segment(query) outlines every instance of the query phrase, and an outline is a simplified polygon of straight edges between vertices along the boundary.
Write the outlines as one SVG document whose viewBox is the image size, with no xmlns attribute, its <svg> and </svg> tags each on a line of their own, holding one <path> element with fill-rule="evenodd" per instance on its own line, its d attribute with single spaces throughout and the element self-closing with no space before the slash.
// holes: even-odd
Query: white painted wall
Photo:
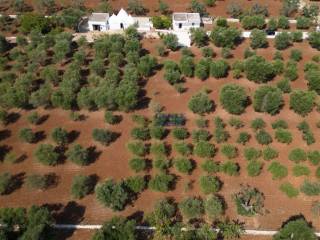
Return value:
<svg viewBox="0 0 320 240">
<path fill-rule="evenodd" d="M 198 28 L 200 27 L 200 23 L 198 22 L 185 22 L 173 21 L 173 30 L 177 31 L 182 30 L 183 32 L 183 30 L 187 31 L 191 29 L 192 28 Z M 180 28 L 179 26 L 181 23 L 182 27 Z"/>
<path fill-rule="evenodd" d="M 92 21 L 88 21 L 89 30 L 92 31 L 94 31 L 94 29 L 93 25 L 99 25 L 100 27 L 100 31 L 106 31 L 110 28 L 109 27 L 107 22 L 100 22 Z"/>
</svg>

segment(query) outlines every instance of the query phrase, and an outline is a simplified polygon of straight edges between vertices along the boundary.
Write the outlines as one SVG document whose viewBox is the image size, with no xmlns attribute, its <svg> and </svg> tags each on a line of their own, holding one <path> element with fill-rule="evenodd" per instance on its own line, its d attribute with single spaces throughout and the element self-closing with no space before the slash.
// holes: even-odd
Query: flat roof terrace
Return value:
<svg viewBox="0 0 320 240">
<path fill-rule="evenodd" d="M 200 14 L 198 13 L 173 13 L 173 20 L 176 21 L 181 22 L 179 21 L 184 22 L 195 22 L 195 21 L 199 22 L 201 21 Z"/>
</svg>

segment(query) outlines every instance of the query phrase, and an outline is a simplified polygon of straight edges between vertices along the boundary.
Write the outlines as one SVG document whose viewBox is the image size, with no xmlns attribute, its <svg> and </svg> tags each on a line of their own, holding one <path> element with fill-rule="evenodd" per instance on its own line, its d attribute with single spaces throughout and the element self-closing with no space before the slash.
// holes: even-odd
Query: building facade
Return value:
<svg viewBox="0 0 320 240">
<path fill-rule="evenodd" d="M 187 31 L 191 29 L 192 28 L 199 28 L 201 24 L 201 18 L 199 13 L 179 13 L 177 12 L 172 14 L 172 20 L 173 30 L 177 31 L 181 30 L 183 31 Z"/>
</svg>

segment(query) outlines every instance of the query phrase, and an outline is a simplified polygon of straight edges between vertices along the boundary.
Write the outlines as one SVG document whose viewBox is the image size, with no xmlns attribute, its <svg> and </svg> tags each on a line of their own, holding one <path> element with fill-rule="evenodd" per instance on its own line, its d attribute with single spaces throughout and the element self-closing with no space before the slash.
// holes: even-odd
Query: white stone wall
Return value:
<svg viewBox="0 0 320 240">
<path fill-rule="evenodd" d="M 181 30 L 183 31 L 187 31 L 191 29 L 192 28 L 198 28 L 200 27 L 200 23 L 195 22 L 191 23 L 193 22 L 180 22 L 174 21 L 173 24 L 173 30 L 177 31 Z M 182 27 L 180 29 L 179 26 L 181 23 Z"/>
<path fill-rule="evenodd" d="M 108 30 L 109 28 L 107 22 L 103 23 L 101 22 L 89 21 L 88 23 L 89 29 L 90 31 L 94 31 L 94 27 L 92 26 L 97 25 L 101 26 L 100 27 L 100 31 L 104 31 L 103 32 Z"/>
</svg>

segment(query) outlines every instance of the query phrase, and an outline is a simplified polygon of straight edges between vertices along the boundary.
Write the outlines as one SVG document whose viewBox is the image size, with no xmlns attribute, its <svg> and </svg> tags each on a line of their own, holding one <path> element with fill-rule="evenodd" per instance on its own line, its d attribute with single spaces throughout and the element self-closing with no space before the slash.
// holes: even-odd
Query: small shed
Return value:
<svg viewBox="0 0 320 240">
<path fill-rule="evenodd" d="M 107 31 L 109 28 L 108 19 L 109 21 L 109 13 L 92 13 L 89 18 L 88 21 L 88 26 L 90 31 Z"/>
<path fill-rule="evenodd" d="M 114 13 L 109 19 L 109 24 L 110 30 L 116 30 L 125 29 L 135 24 L 136 22 L 132 16 L 127 13 L 124 9 L 121 9 L 116 16 Z"/>
<path fill-rule="evenodd" d="M 189 30 L 192 28 L 199 28 L 201 23 L 201 18 L 199 13 L 189 13 L 177 12 L 172 14 L 172 20 L 173 30 L 177 31 L 182 30 Z"/>
</svg>

